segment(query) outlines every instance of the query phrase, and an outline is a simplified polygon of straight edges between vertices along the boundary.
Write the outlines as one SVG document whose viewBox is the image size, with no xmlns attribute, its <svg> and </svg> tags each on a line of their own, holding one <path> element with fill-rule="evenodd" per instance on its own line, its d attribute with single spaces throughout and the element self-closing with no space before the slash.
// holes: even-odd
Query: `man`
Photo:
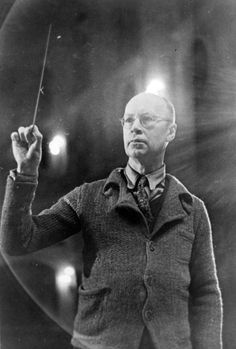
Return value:
<svg viewBox="0 0 236 349">
<path fill-rule="evenodd" d="M 82 282 L 79 288 L 79 298 L 78 311 L 75 319 L 72 343 L 76 348 L 87 349 L 178 349 L 221 349 L 222 311 L 221 297 L 216 273 L 211 232 L 208 216 L 203 202 L 192 194 L 174 177 L 165 173 L 164 155 L 168 143 L 175 138 L 176 128 L 174 107 L 167 99 L 148 93 L 141 93 L 131 99 L 127 104 L 122 122 L 125 151 L 128 157 L 128 165 L 124 168 L 115 169 L 107 179 L 81 185 L 60 199 L 55 205 L 36 216 L 31 215 L 31 206 L 37 183 L 38 169 L 41 158 L 41 148 L 42 136 L 37 127 L 20 128 L 12 134 L 13 153 L 17 163 L 17 171 L 11 171 L 8 181 L 2 217 L 1 242 L 3 250 L 11 254 L 24 254 L 44 247 L 66 238 L 75 233 L 82 232 L 84 241 Z"/>
</svg>

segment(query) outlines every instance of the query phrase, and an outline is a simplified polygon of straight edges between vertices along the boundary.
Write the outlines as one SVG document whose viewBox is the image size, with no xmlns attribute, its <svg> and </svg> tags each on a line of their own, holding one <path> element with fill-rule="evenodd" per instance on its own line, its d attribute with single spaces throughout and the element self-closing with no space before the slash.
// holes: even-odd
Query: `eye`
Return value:
<svg viewBox="0 0 236 349">
<path fill-rule="evenodd" d="M 152 123 L 155 119 L 155 117 L 149 114 L 144 114 L 146 115 L 142 115 L 142 120 L 144 124 L 147 124 Z"/>
<path fill-rule="evenodd" d="M 134 118 L 130 116 L 126 117 L 124 117 L 124 122 L 127 124 L 132 124 L 134 122 Z"/>
</svg>

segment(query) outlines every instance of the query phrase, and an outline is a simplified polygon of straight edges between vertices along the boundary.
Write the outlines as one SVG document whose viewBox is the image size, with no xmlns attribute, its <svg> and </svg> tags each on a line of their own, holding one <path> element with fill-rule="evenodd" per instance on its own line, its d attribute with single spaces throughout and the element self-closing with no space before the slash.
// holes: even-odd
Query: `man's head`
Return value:
<svg viewBox="0 0 236 349">
<path fill-rule="evenodd" d="M 177 127 L 175 121 L 175 111 L 173 105 L 167 99 L 157 95 L 149 93 L 141 93 L 133 97 L 128 103 L 127 103 L 122 121 L 123 127 L 124 148 L 126 153 L 129 158 L 145 163 L 156 161 L 163 161 L 165 150 L 169 142 L 175 138 L 176 129 Z"/>
</svg>

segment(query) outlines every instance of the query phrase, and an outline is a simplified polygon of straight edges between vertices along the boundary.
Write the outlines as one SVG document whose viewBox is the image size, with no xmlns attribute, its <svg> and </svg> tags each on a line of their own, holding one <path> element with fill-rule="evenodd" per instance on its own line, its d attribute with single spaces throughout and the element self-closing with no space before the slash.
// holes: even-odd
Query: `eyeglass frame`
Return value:
<svg viewBox="0 0 236 349">
<path fill-rule="evenodd" d="M 170 119 L 165 119 L 161 118 L 156 115 L 144 113 L 143 114 L 139 114 L 133 118 L 132 122 L 130 122 L 130 126 L 127 122 L 126 124 L 125 115 L 121 118 L 120 119 L 121 124 L 123 128 L 127 129 L 131 129 L 136 119 L 138 118 L 140 124 L 143 128 L 147 129 L 152 128 L 155 124 L 160 122 L 163 121 L 172 122 L 172 120 Z M 145 126 L 143 123 L 143 118 L 145 115 L 151 117 L 153 117 L 152 124 L 148 126 Z M 130 116 L 131 118 L 131 115 Z"/>
</svg>

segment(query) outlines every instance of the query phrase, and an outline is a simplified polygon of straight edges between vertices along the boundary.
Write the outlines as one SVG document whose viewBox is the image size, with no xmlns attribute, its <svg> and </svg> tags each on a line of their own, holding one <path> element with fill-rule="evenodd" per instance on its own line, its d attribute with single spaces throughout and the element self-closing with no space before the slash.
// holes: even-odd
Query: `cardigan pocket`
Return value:
<svg viewBox="0 0 236 349">
<path fill-rule="evenodd" d="M 93 335 L 97 334 L 104 329 L 107 325 L 107 316 L 105 316 L 107 305 L 107 297 L 111 291 L 110 287 L 106 287 L 91 289 L 84 289 L 82 285 L 80 285 L 78 291 L 79 295 L 78 306 L 78 324 L 79 332 L 86 335 Z"/>
<path fill-rule="evenodd" d="M 182 262 L 189 263 L 191 256 L 192 248 L 194 239 L 194 235 L 185 230 L 181 230 L 178 232 L 178 236 L 176 240 L 176 252 L 178 260 L 179 260 Z"/>
</svg>

